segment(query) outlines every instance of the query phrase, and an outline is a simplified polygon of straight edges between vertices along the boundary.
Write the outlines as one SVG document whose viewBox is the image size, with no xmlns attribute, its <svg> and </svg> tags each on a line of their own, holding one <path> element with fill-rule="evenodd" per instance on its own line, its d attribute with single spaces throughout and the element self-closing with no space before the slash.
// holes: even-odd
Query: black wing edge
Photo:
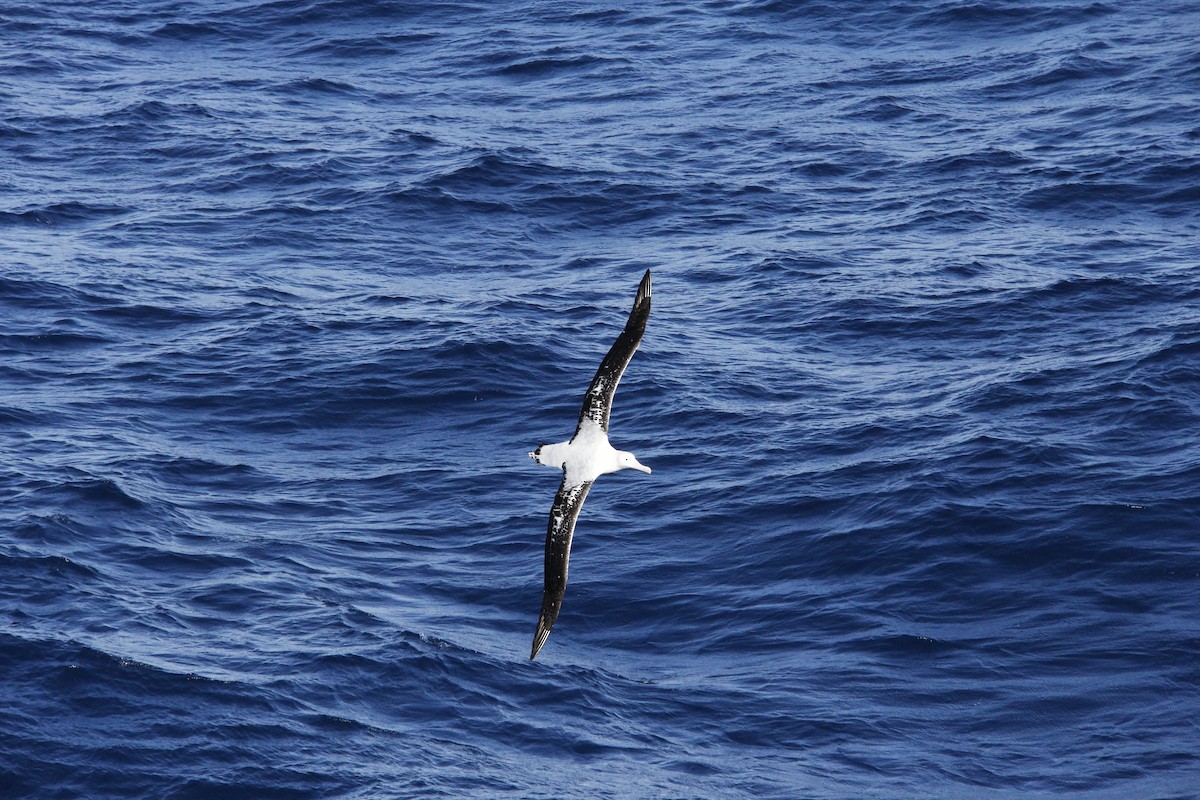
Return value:
<svg viewBox="0 0 1200 800">
<path fill-rule="evenodd" d="M 651 308 L 651 271 L 647 269 L 640 283 L 631 312 L 624 328 L 599 366 L 585 395 L 579 419 L 579 426 L 586 419 L 591 419 L 600 424 L 604 431 L 608 431 L 612 404 L 615 391 L 624 371 L 635 353 L 645 331 Z"/>
<path fill-rule="evenodd" d="M 564 479 L 555 497 L 550 514 L 545 547 L 544 588 L 541 610 L 531 649 L 530 660 L 534 659 L 547 640 L 559 614 L 566 588 L 570 550 L 577 518 L 593 482 L 586 482 L 572 486 L 567 486 L 564 468 Z"/>
</svg>

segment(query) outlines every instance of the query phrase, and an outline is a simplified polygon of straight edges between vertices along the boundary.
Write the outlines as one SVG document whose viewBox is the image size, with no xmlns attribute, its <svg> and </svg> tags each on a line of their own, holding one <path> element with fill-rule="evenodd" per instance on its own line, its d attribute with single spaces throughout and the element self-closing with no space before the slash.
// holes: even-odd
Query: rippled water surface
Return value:
<svg viewBox="0 0 1200 800">
<path fill-rule="evenodd" d="M 1194 3 L 981 2 L 417 3 L 335 0 L 147 2 L 0 4 L 0 795 L 25 798 L 1193 798 L 1200 790 L 1200 210 L 1200 12 Z M 643 270 L 654 271 L 654 313 L 616 400 L 612 439 L 654 469 L 602 477 L 582 510 L 563 613 L 537 661 L 527 659 L 540 599 L 546 517 L 558 478 L 524 454 L 570 435 L 586 383 L 622 325 Z"/>
</svg>

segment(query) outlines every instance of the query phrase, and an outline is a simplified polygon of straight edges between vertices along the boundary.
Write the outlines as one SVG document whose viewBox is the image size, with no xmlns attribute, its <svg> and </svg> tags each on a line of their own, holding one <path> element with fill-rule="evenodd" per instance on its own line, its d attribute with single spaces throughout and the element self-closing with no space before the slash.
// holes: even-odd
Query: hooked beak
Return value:
<svg viewBox="0 0 1200 800">
<path fill-rule="evenodd" d="M 644 465 L 634 459 L 633 468 L 637 469 L 651 475 L 651 468 Z"/>
</svg>

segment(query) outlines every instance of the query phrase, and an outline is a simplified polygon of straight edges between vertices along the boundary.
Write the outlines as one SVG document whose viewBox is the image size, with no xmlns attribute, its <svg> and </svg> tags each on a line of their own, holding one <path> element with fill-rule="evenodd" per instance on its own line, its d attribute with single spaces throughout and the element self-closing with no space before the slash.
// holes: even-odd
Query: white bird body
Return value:
<svg viewBox="0 0 1200 800">
<path fill-rule="evenodd" d="M 595 420 L 585 419 L 574 437 L 568 441 L 555 444 L 542 445 L 538 450 L 530 454 L 538 463 L 565 471 L 564 483 L 569 487 L 593 481 L 601 475 L 631 467 L 650 474 L 651 469 L 641 464 L 631 453 L 613 448 L 604 429 Z"/>
</svg>

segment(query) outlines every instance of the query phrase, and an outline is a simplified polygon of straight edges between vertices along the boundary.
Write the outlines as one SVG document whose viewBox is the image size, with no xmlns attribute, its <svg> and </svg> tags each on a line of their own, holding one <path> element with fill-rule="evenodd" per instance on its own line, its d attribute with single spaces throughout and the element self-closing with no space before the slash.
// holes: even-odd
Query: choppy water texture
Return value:
<svg viewBox="0 0 1200 800">
<path fill-rule="evenodd" d="M 1200 10 L 1191 2 L 608 3 L 170 2 L 99 1 L 0 5 L 0 787 L 8 798 L 1193 798 L 1200 789 L 1200 118 Z M 586 382 L 620 327 L 644 269 L 655 271 L 655 310 L 617 399 L 613 439 L 655 470 L 601 478 L 583 509 L 563 614 L 537 662 L 527 658 L 539 604 L 545 520 L 558 478 L 524 453 L 570 434 Z"/>
</svg>

